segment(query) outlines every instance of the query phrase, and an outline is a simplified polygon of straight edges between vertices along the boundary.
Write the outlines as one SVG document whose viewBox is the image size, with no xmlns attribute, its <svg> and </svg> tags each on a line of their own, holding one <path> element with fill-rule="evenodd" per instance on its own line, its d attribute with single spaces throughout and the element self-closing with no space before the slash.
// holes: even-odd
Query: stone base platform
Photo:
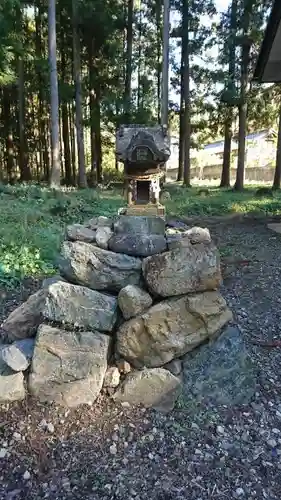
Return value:
<svg viewBox="0 0 281 500">
<path fill-rule="evenodd" d="M 164 217 L 165 215 L 165 207 L 162 205 L 146 204 L 148 205 L 133 205 L 126 207 L 125 206 L 122 210 L 122 214 L 126 215 L 139 216 L 157 216 Z"/>
</svg>

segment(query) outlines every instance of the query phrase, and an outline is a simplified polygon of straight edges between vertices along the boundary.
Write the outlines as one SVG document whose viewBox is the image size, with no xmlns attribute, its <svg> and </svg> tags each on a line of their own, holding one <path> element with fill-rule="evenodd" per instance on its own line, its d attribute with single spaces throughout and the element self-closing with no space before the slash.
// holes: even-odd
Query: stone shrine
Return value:
<svg viewBox="0 0 281 500">
<path fill-rule="evenodd" d="M 122 125 L 117 132 L 116 143 L 116 159 L 124 164 L 124 176 L 127 202 L 128 206 L 123 212 L 127 215 L 156 215 L 163 216 L 165 212 L 165 208 L 161 205 L 159 200 L 160 194 L 160 182 L 164 175 L 165 169 L 165 164 L 169 158 L 170 154 L 170 150 L 169 137 L 167 127 L 162 126 L 146 127 L 139 125 Z"/>
</svg>

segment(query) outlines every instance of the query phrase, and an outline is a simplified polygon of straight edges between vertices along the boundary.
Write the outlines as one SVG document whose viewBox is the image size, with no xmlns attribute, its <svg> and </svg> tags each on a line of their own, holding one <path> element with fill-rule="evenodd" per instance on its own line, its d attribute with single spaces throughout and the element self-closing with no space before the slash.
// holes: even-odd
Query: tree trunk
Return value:
<svg viewBox="0 0 281 500">
<path fill-rule="evenodd" d="M 73 64 L 74 74 L 75 92 L 76 114 L 76 118 L 75 122 L 76 126 L 78 161 L 78 184 L 80 188 L 87 188 L 87 181 L 85 163 L 84 138 L 83 123 L 82 100 L 81 68 L 80 47 L 80 42 L 78 30 L 78 22 L 76 0 L 72 0 L 73 31 Z"/>
<path fill-rule="evenodd" d="M 230 104 L 226 117 L 224 129 L 224 145 L 223 164 L 220 187 L 230 187 L 230 177 L 231 155 L 232 129 L 233 113 L 233 109 Z M 229 54 L 229 65 L 228 86 L 228 90 L 233 93 L 235 89 L 235 56 L 236 40 L 235 42 L 237 27 L 237 18 L 238 0 L 232 0 L 231 11 L 230 27 Z"/>
<path fill-rule="evenodd" d="M 88 50 L 88 58 L 89 80 L 89 84 L 90 96 L 89 103 L 90 119 L 91 151 L 91 185 L 94 186 L 97 182 L 97 163 L 96 142 L 95 121 L 96 123 L 95 112 L 95 82 L 94 59 L 94 40 L 93 38 L 89 41 Z"/>
<path fill-rule="evenodd" d="M 280 105 L 279 116 L 278 137 L 277 144 L 276 163 L 274 179 L 273 184 L 273 190 L 277 190 L 280 189 L 281 177 L 281 107 Z"/>
<path fill-rule="evenodd" d="M 65 177 L 65 181 L 67 186 L 69 186 L 73 185 L 72 174 L 71 164 L 70 143 L 70 133 L 69 129 L 68 110 L 67 103 L 64 101 L 62 104 L 62 130 L 64 149 L 64 159 Z"/>
<path fill-rule="evenodd" d="M 73 116 L 74 116 L 74 107 L 71 103 L 68 107 L 68 113 L 70 125 L 70 133 L 71 147 L 71 151 L 72 171 L 73 185 L 76 186 L 77 182 L 76 160 L 76 149 L 75 132 L 75 128 Z"/>
<path fill-rule="evenodd" d="M 233 115 L 232 109 L 229 108 L 227 111 L 227 115 L 224 126 L 224 142 L 223 163 L 220 187 L 230 187 L 230 177 L 231 155 L 232 129 L 232 125 Z"/>
<path fill-rule="evenodd" d="M 181 58 L 181 78 L 180 101 L 180 112 L 179 135 L 179 147 L 178 168 L 178 172 L 177 181 L 183 181 L 184 165 L 184 141 L 185 137 L 184 128 L 185 123 L 184 120 L 185 116 L 184 115 L 184 62 L 185 52 L 183 40 L 182 39 Z"/>
<path fill-rule="evenodd" d="M 241 81 L 241 91 L 240 96 L 241 102 L 239 106 L 239 122 L 238 145 L 238 149 L 237 172 L 235 186 L 234 185 L 235 190 L 239 191 L 243 190 L 244 186 L 245 159 L 246 151 L 246 143 L 247 119 L 247 100 L 246 92 L 247 94 L 248 74 L 249 55 L 250 47 L 248 44 L 243 44 L 242 49 Z"/>
<path fill-rule="evenodd" d="M 36 58 L 37 62 L 36 66 L 36 70 L 38 77 L 38 111 L 39 133 L 39 139 L 40 157 L 42 157 L 44 176 L 44 180 L 50 182 L 50 165 L 48 141 L 48 125 L 46 117 L 46 101 L 44 98 L 44 93 L 43 91 L 45 84 L 40 63 L 45 56 L 45 52 L 42 45 L 42 8 L 39 1 L 38 9 L 36 9 L 35 24 L 36 34 L 35 32 L 36 54 Z"/>
<path fill-rule="evenodd" d="M 58 88 L 57 63 L 56 54 L 56 4 L 55 0 L 49 0 L 48 19 L 49 50 L 50 79 L 51 97 L 51 149 L 52 163 L 50 185 L 54 188 L 58 188 L 60 184 L 61 173 L 60 164 L 59 137 L 59 111 Z"/>
<path fill-rule="evenodd" d="M 6 162 L 7 178 L 9 183 L 13 185 L 14 179 L 14 153 L 13 136 L 11 120 L 11 91 L 9 87 L 4 87 L 3 92 L 3 116 L 4 120 L 5 140 L 5 144 L 6 148 L 5 155 Z"/>
<path fill-rule="evenodd" d="M 162 26 L 161 22 L 162 0 L 156 0 L 156 15 L 157 37 L 157 111 L 158 123 L 162 122 L 161 121 L 161 87 L 162 67 L 162 33 L 161 26 Z"/>
<path fill-rule="evenodd" d="M 70 151 L 70 134 L 69 125 L 68 112 L 67 99 L 62 95 L 61 111 L 62 127 L 62 133 L 64 152 L 64 162 L 65 178 L 65 182 L 67 186 L 71 186 L 72 184 L 71 154 Z M 61 74 L 62 80 L 66 85 L 68 82 L 67 71 L 66 48 L 65 38 L 63 29 L 61 29 Z"/>
<path fill-rule="evenodd" d="M 132 90 L 132 63 L 133 41 L 133 22 L 134 4 L 134 0 L 128 0 L 127 28 L 126 51 L 126 63 L 125 82 L 124 105 L 124 116 L 125 122 L 129 124 L 131 119 Z"/>
<path fill-rule="evenodd" d="M 191 113 L 190 90 L 190 76 L 189 53 L 189 24 L 188 20 L 189 14 L 189 6 L 188 4 L 189 0 L 183 0 L 183 35 L 182 42 L 184 45 L 184 55 L 183 59 L 184 63 L 184 129 L 184 184 L 186 187 L 190 187 L 190 159 L 191 137 L 191 119 L 190 117 Z"/>
<path fill-rule="evenodd" d="M 251 44 L 248 34 L 250 22 L 250 16 L 253 5 L 253 0 L 244 0 L 244 9 L 242 22 L 243 28 L 242 55 L 241 53 L 241 88 L 240 93 L 239 116 L 238 150 L 238 155 L 236 181 L 234 188 L 235 190 L 239 191 L 243 190 L 244 186 L 245 158 L 246 150 L 246 146 L 247 116 L 247 102 L 248 72 L 249 60 Z"/>
<path fill-rule="evenodd" d="M 161 121 L 162 125 L 168 126 L 168 105 L 169 105 L 168 101 L 169 97 L 168 93 L 169 87 L 169 27 L 170 5 L 170 0 L 164 0 L 164 10 L 163 33 L 163 58 L 162 81 L 162 106 Z"/>
<path fill-rule="evenodd" d="M 96 96 L 95 105 L 95 114 L 96 118 L 95 131 L 95 137 L 96 159 L 97 182 L 99 184 L 103 182 L 102 163 L 102 154 L 101 131 L 101 121 L 100 98 L 100 91 L 99 82 L 97 82 L 95 92 Z"/>
<path fill-rule="evenodd" d="M 142 107 L 142 92 L 141 88 L 142 66 L 142 60 L 141 62 L 142 54 L 142 0 L 140 0 L 139 10 L 138 23 L 138 64 L 137 79 L 138 83 L 137 92 L 137 109 L 139 113 Z"/>
<path fill-rule="evenodd" d="M 18 98 L 19 120 L 19 157 L 20 179 L 22 181 L 30 181 L 32 177 L 28 164 L 27 147 L 25 131 L 25 107 L 24 84 L 24 71 L 23 60 L 20 58 L 18 62 Z"/>
</svg>

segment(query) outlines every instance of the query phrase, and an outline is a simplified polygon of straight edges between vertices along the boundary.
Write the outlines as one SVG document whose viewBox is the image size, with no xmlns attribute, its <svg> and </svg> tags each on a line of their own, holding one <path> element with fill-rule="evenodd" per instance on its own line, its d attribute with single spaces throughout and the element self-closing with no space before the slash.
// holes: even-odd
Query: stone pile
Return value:
<svg viewBox="0 0 281 500">
<path fill-rule="evenodd" d="M 232 318 L 232 313 L 218 290 L 221 283 L 220 261 L 218 252 L 207 229 L 183 227 L 179 229 L 169 228 L 161 217 L 138 217 L 121 215 L 114 221 L 105 217 L 94 218 L 85 225 L 75 224 L 67 229 L 58 264 L 61 275 L 44 280 L 42 288 L 12 313 L 2 325 L 5 335 L 4 344 L 0 346 L 0 402 L 23 399 L 27 391 L 43 402 L 53 402 L 69 406 L 94 402 L 101 391 L 106 391 L 115 401 L 142 405 L 166 410 L 172 408 L 181 390 L 182 382 L 182 358 L 202 344 L 217 337 L 224 327 Z"/>
</svg>

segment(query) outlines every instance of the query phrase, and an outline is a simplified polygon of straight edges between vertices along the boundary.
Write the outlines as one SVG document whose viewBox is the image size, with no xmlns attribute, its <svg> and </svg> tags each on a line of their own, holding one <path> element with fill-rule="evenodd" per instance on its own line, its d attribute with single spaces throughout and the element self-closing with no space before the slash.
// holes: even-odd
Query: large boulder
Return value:
<svg viewBox="0 0 281 500">
<path fill-rule="evenodd" d="M 96 290 L 103 290 L 117 292 L 122 288 L 128 284 L 139 285 L 141 277 L 141 260 L 137 258 L 122 254 L 118 254 L 99 248 L 87 243 L 79 242 L 63 242 L 62 251 L 59 264 L 61 274 L 70 281 L 90 288 Z"/>
<path fill-rule="evenodd" d="M 222 296 L 214 291 L 165 300 L 153 306 L 142 314 L 124 323 L 118 330 L 116 349 L 118 354 L 137 368 L 145 367 L 159 367 L 168 363 L 173 359 L 182 356 L 213 336 L 233 317 Z"/>
<path fill-rule="evenodd" d="M 45 305 L 46 296 L 47 294 L 46 289 L 42 289 L 29 297 L 27 301 L 13 311 L 4 322 L 2 326 L 8 340 L 11 342 L 15 340 L 22 339 L 35 336 L 37 328 L 42 321 L 43 317 L 42 313 Z"/>
<path fill-rule="evenodd" d="M 98 332 L 70 332 L 42 324 L 38 330 L 29 379 L 29 392 L 43 402 L 53 402 L 71 407 L 81 404 L 94 402 L 101 390 L 107 367 L 107 360 L 110 337 Z"/>
<path fill-rule="evenodd" d="M 129 319 L 141 313 L 152 305 L 152 299 L 150 295 L 144 290 L 139 287 L 132 285 L 128 285 L 119 292 L 118 299 L 118 304 L 120 308 L 125 319 Z"/>
<path fill-rule="evenodd" d="M 140 371 L 135 371 L 127 375 L 126 379 L 114 395 L 113 397 L 115 401 L 126 402 L 132 405 L 142 405 L 145 407 L 152 407 L 160 411 L 167 411 L 172 410 L 181 390 L 181 380 L 168 371 L 162 368 L 155 368 L 153 369 L 147 369 Z"/>
<path fill-rule="evenodd" d="M 117 317 L 117 300 L 115 297 L 108 295 L 80 286 L 60 281 L 49 286 L 44 309 L 43 314 L 46 319 L 59 323 L 73 325 L 84 329 L 97 330 L 105 332 L 111 332 L 115 324 Z"/>
<path fill-rule="evenodd" d="M 157 235 L 165 235 L 165 222 L 163 218 L 155 216 L 133 216 L 121 215 L 114 225 L 114 233 L 128 234 Z"/>
<path fill-rule="evenodd" d="M 125 234 L 119 233 L 113 235 L 110 239 L 108 243 L 109 249 L 115 252 L 140 257 L 145 257 L 163 252 L 167 249 L 167 242 L 165 236 L 156 234 L 129 233 Z"/>
<path fill-rule="evenodd" d="M 235 405 L 248 404 L 255 392 L 257 387 L 257 368 L 249 356 L 241 333 L 237 327 L 233 326 L 228 326 L 221 336 L 217 339 L 205 345 L 186 355 L 183 362 L 183 372 L 184 388 L 183 395 L 186 402 L 186 406 L 193 410 L 201 406 L 203 411 L 209 404 L 220 405 L 225 405 L 232 408 Z"/>
<path fill-rule="evenodd" d="M 15 372 L 25 371 L 29 367 L 33 355 L 34 347 L 35 340 L 31 338 L 21 340 L 17 341 L 12 344 L 1 346 L 0 353 L 0 359 Z"/>
<path fill-rule="evenodd" d="M 19 400 L 23 400 L 25 397 L 24 378 L 22 372 L 15 373 L 8 367 L 4 361 L 0 357 L 0 404 Z"/>
<path fill-rule="evenodd" d="M 96 241 L 96 232 L 80 224 L 74 224 L 72 225 L 67 227 L 66 234 L 68 239 L 72 241 L 82 241 L 86 242 L 91 243 Z"/>
<path fill-rule="evenodd" d="M 217 289 L 221 283 L 221 275 L 219 254 L 215 246 L 211 244 L 207 245 L 189 245 L 159 255 L 148 257 L 143 261 L 143 275 L 150 291 L 154 294 L 159 296 L 166 297 Z"/>
</svg>

